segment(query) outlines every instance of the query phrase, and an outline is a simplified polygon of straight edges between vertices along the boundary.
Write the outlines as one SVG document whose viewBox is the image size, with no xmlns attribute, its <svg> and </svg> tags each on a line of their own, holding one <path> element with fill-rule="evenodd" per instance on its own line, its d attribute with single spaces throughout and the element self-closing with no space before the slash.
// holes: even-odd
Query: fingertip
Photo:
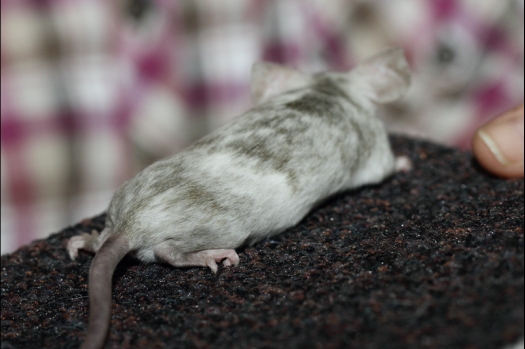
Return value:
<svg viewBox="0 0 525 349">
<path fill-rule="evenodd" d="M 523 108 L 521 107 L 504 114 L 478 129 L 472 140 L 472 150 L 475 157 L 480 164 L 488 171 L 497 176 L 504 178 L 522 178 L 524 175 L 524 148 L 523 125 Z"/>
</svg>

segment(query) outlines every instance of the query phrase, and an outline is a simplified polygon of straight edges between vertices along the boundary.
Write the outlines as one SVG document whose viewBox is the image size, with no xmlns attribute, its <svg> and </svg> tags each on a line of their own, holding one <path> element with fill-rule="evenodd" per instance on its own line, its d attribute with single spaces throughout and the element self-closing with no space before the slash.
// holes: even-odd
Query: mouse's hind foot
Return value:
<svg viewBox="0 0 525 349">
<path fill-rule="evenodd" d="M 213 273 L 216 273 L 218 268 L 217 263 L 222 261 L 223 266 L 225 267 L 233 265 L 235 266 L 239 264 L 239 258 L 235 250 L 231 249 L 218 249 L 216 250 L 207 250 L 198 252 L 197 254 L 203 253 L 205 257 L 204 257 L 206 261 L 206 265 L 211 269 Z"/>
<path fill-rule="evenodd" d="M 233 265 L 235 266 L 239 264 L 239 257 L 234 249 L 213 249 L 184 254 L 177 253 L 177 248 L 169 242 L 165 242 L 165 243 L 158 245 L 154 250 L 156 257 L 176 267 L 181 267 L 200 266 L 209 267 L 213 273 L 216 273 L 218 269 L 218 263 L 222 263 L 224 267 Z"/>
<path fill-rule="evenodd" d="M 67 244 L 67 248 L 69 255 L 72 260 L 75 260 L 78 255 L 78 250 L 82 249 L 93 253 L 97 252 L 101 245 L 101 240 L 100 238 L 101 234 L 95 230 L 92 230 L 91 234 L 87 233 L 83 233 L 79 235 L 71 237 Z"/>
</svg>

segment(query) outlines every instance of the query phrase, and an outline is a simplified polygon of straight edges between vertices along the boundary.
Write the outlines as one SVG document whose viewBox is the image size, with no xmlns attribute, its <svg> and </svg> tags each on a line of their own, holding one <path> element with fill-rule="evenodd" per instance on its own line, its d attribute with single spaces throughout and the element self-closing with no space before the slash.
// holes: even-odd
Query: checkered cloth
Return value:
<svg viewBox="0 0 525 349">
<path fill-rule="evenodd" d="M 387 46 L 397 45 L 404 48 L 414 72 L 412 88 L 404 100 L 382 109 L 388 129 L 426 137 L 447 144 L 467 147 L 474 129 L 494 115 L 523 101 L 523 1 L 429 0 L 354 1 L 348 0 L 232 0 L 226 1 L 196 0 L 135 0 L 119 1 L 87 0 L 1 0 L 1 147 L 2 253 L 105 209 L 114 190 L 125 180 L 152 161 L 179 151 L 192 142 L 250 107 L 249 74 L 252 63 L 257 60 L 268 60 L 294 66 L 306 72 L 326 70 L 345 71 L 364 58 Z"/>
</svg>

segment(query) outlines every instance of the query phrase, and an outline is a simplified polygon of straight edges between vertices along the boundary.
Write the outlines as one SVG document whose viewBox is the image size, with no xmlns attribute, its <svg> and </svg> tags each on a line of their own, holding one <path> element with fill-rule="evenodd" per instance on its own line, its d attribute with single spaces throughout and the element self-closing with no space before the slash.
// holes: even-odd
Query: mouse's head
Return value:
<svg viewBox="0 0 525 349">
<path fill-rule="evenodd" d="M 263 62 L 258 62 L 253 65 L 251 82 L 252 98 L 255 105 L 260 105 L 275 96 L 285 92 L 309 86 L 318 82 L 323 79 L 330 79 L 350 95 L 364 97 L 376 103 L 387 103 L 400 99 L 406 92 L 410 83 L 410 71 L 402 50 L 398 48 L 390 48 L 382 51 L 358 65 L 357 67 L 346 73 L 323 73 L 312 75 L 303 74 L 296 70 L 273 63 Z"/>
</svg>

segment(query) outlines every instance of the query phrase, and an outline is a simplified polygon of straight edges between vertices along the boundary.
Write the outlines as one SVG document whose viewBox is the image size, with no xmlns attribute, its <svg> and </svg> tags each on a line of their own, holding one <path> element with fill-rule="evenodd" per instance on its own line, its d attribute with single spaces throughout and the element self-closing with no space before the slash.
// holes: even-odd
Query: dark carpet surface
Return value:
<svg viewBox="0 0 525 349">
<path fill-rule="evenodd" d="M 454 348 L 500 348 L 519 339 L 524 333 L 524 256 L 523 252 L 524 180 L 501 180 L 488 175 L 475 164 L 470 154 L 424 141 L 392 136 L 395 153 L 408 155 L 415 163 L 411 173 L 397 174 L 379 185 L 363 188 L 335 196 L 311 212 L 301 223 L 278 236 L 238 251 L 241 262 L 238 267 L 221 268 L 216 276 L 204 268 L 178 269 L 159 264 L 143 265 L 130 257 L 125 258 L 116 271 L 111 326 L 107 348 Z M 75 262 L 69 259 L 65 247 L 70 236 L 104 228 L 104 218 L 102 214 L 1 257 L 1 348 L 77 348 L 86 334 L 88 309 L 87 276 L 93 256 L 83 251 Z"/>
</svg>

